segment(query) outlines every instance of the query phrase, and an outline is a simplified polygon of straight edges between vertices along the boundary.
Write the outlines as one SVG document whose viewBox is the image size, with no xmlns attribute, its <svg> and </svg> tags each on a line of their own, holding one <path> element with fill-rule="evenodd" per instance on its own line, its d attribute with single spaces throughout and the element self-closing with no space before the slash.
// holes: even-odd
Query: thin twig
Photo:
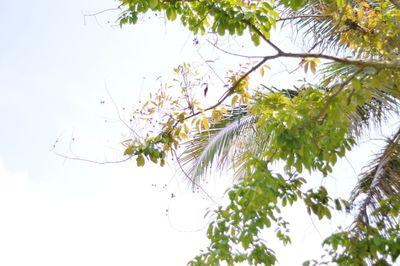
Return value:
<svg viewBox="0 0 400 266">
<path fill-rule="evenodd" d="M 121 6 L 123 5 L 119 5 L 118 7 L 114 8 L 105 9 L 95 13 L 84 14 L 84 17 L 88 17 L 100 15 L 100 14 L 112 11 L 121 10 Z"/>
<path fill-rule="evenodd" d="M 108 89 L 106 82 L 104 82 L 105 88 L 106 91 L 114 107 L 117 114 L 119 120 L 135 135 L 139 138 L 140 136 L 123 120 L 121 115 L 118 109 L 118 107 L 111 94 Z"/>
<path fill-rule="evenodd" d="M 206 64 L 211 70 L 215 75 L 222 83 L 223 84 L 225 84 L 224 80 L 221 78 L 215 70 L 207 61 L 200 53 L 197 49 L 196 51 L 199 56 Z"/>
<path fill-rule="evenodd" d="M 207 40 L 207 42 L 211 44 L 212 46 L 218 50 L 219 50 L 227 54 L 234 56 L 246 58 L 250 59 L 248 58 L 261 59 L 265 57 L 266 56 L 255 56 L 239 54 L 228 51 L 218 46 L 214 43 L 210 42 L 212 41 Z"/>
<path fill-rule="evenodd" d="M 253 72 L 263 65 L 266 61 L 279 57 L 278 53 L 277 55 L 267 56 L 262 59 L 258 64 L 254 66 L 243 75 L 227 90 L 224 93 L 217 102 L 213 105 L 208 107 L 201 111 L 199 111 L 184 118 L 183 120 L 186 120 L 198 115 L 202 113 L 213 109 L 222 104 L 234 91 L 239 84 L 247 77 Z"/>
<path fill-rule="evenodd" d="M 124 159 L 115 161 L 98 161 L 87 159 L 75 157 L 72 157 L 61 154 L 54 151 L 53 151 L 55 155 L 68 160 L 81 161 L 96 164 L 104 165 L 109 164 L 113 164 L 122 163 L 127 161 L 131 159 L 134 156 L 130 156 Z"/>
</svg>

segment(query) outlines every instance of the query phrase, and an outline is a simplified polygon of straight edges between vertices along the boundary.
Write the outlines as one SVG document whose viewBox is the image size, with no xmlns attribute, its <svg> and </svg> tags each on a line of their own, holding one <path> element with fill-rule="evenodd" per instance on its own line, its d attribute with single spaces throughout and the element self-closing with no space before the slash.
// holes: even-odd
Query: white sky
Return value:
<svg viewBox="0 0 400 266">
<path fill-rule="evenodd" d="M 105 84 L 119 107 L 126 107 L 125 116 L 140 97 L 144 97 L 157 77 L 171 72 L 172 68 L 184 61 L 198 60 L 190 36 L 180 28 L 170 24 L 165 25 L 161 19 L 154 19 L 132 27 L 112 27 L 119 12 L 110 12 L 84 19 L 83 15 L 114 7 L 119 3 L 109 0 L 23 1 L 3 1 L 0 7 L 0 81 L 0 119 L 2 126 L 0 137 L 0 265 L 11 266 L 34 265 L 46 266 L 55 265 L 183 265 L 207 245 L 204 231 L 198 231 L 207 223 L 202 218 L 206 210 L 212 203 L 200 195 L 190 193 L 181 177 L 170 168 L 161 169 L 154 167 L 139 169 L 131 162 L 113 165 L 99 165 L 62 159 L 50 151 L 55 140 L 59 139 L 58 152 L 71 155 L 71 150 L 81 157 L 97 160 L 114 159 L 121 155 L 122 148 L 119 144 L 125 137 L 126 130 L 118 120 L 115 110 L 105 89 Z M 290 214 L 293 221 L 293 247 L 279 248 L 281 265 L 297 265 L 317 253 L 321 238 L 308 217 L 303 223 L 297 217 L 297 211 Z M 327 179 L 335 193 L 347 195 L 356 179 L 348 163 L 340 163 L 340 171 L 335 174 L 336 179 Z M 217 195 L 218 188 L 227 182 L 215 177 L 208 186 L 211 194 Z M 356 154 L 369 154 L 373 148 L 367 147 Z M 334 227 L 329 223 L 320 229 L 321 233 Z M 359 169 L 361 164 L 354 162 L 354 168 Z M 171 199 L 171 193 L 177 194 L 177 198 Z M 349 177 L 339 179 L 342 174 Z"/>
</svg>

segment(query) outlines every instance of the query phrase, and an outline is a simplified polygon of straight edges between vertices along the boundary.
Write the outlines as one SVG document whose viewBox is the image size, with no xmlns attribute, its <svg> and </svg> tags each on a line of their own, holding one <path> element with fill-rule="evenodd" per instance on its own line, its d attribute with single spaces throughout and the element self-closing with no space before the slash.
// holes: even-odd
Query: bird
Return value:
<svg viewBox="0 0 400 266">
<path fill-rule="evenodd" d="M 207 83 L 203 83 L 204 86 L 205 84 L 204 93 L 204 97 L 206 97 L 208 90 L 208 84 Z"/>
</svg>

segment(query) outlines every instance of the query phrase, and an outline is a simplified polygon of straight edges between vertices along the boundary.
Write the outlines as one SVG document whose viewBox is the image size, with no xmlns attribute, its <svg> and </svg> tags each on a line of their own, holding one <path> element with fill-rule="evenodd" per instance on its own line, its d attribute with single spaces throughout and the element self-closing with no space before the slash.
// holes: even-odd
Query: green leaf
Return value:
<svg viewBox="0 0 400 266">
<path fill-rule="evenodd" d="M 303 4 L 303 0 L 291 0 L 290 3 L 290 7 L 294 10 L 298 10 Z"/>
<path fill-rule="evenodd" d="M 260 37 L 257 33 L 253 33 L 251 36 L 251 39 L 256 46 L 259 46 L 260 44 Z"/>
<path fill-rule="evenodd" d="M 175 9 L 171 8 L 167 8 L 166 11 L 166 13 L 168 20 L 173 21 L 177 18 L 177 14 Z"/>
<path fill-rule="evenodd" d="M 336 210 L 341 211 L 342 209 L 342 207 L 339 200 L 337 199 L 334 200 Z"/>
<path fill-rule="evenodd" d="M 225 30 L 226 28 L 221 25 L 220 24 L 217 28 L 217 33 L 222 36 L 225 35 Z"/>
<path fill-rule="evenodd" d="M 145 165 L 145 160 L 143 156 L 143 155 L 140 154 L 136 159 L 137 165 L 139 167 L 141 167 Z"/>
<path fill-rule="evenodd" d="M 165 164 L 165 159 L 161 159 L 160 161 L 160 165 L 162 168 Z"/>
<path fill-rule="evenodd" d="M 124 151 L 124 155 L 129 155 L 129 156 L 133 155 L 134 150 L 134 146 L 130 146 Z"/>
<path fill-rule="evenodd" d="M 150 159 L 153 163 L 157 163 L 158 161 L 158 155 L 156 151 L 154 151 L 150 153 Z"/>
<path fill-rule="evenodd" d="M 149 0 L 149 5 L 152 10 L 156 9 L 159 3 L 159 1 L 157 0 Z"/>
<path fill-rule="evenodd" d="M 268 229 L 271 225 L 271 223 L 270 219 L 269 219 L 266 217 L 264 219 L 265 225 Z"/>
</svg>

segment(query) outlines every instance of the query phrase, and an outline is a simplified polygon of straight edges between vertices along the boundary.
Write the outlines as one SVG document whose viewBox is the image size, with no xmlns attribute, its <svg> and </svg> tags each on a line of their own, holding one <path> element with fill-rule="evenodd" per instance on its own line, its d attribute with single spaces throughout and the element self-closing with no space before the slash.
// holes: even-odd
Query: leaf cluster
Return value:
<svg viewBox="0 0 400 266">
<path fill-rule="evenodd" d="M 333 103 L 327 107 L 326 103 L 331 96 L 330 93 L 323 90 L 312 88 L 308 88 L 299 92 L 297 96 L 290 99 L 283 93 L 272 93 L 265 95 L 256 96 L 257 100 L 256 104 L 252 107 L 251 112 L 259 116 L 257 128 L 262 132 L 261 136 L 268 141 L 268 148 L 264 151 L 263 156 L 269 160 L 274 159 L 284 160 L 288 169 L 295 168 L 298 172 L 302 172 L 303 168 L 310 171 L 317 170 L 321 172 L 325 175 L 332 171 L 332 167 L 336 162 L 338 157 L 343 157 L 346 150 L 350 150 L 355 143 L 354 138 L 349 130 L 351 122 L 348 115 L 353 111 L 354 106 L 348 104 L 346 94 L 333 98 Z"/>
<path fill-rule="evenodd" d="M 237 1 L 233 0 L 205 1 L 194 1 L 172 0 L 163 1 L 157 0 L 145 1 L 147 0 L 122 0 L 122 7 L 127 7 L 120 18 L 120 24 L 123 25 L 128 23 L 133 24 L 137 22 L 140 15 L 149 11 L 156 12 L 164 11 L 167 19 L 173 21 L 179 16 L 182 24 L 195 34 L 204 34 L 209 30 L 222 36 L 227 32 L 231 35 L 242 35 L 246 29 L 250 32 L 251 38 L 255 45 L 260 45 L 260 36 L 256 31 L 260 29 L 268 38 L 271 28 L 276 26 L 276 19 L 280 16 L 274 9 L 275 2 L 271 0 L 265 1 Z M 285 2 L 289 5 L 295 8 L 299 7 L 303 1 L 295 0 Z"/>
<path fill-rule="evenodd" d="M 280 215 L 281 207 L 287 204 L 291 205 L 303 196 L 300 188 L 306 182 L 303 178 L 295 176 L 288 180 L 279 174 L 273 174 L 266 166 L 265 161 L 255 158 L 249 158 L 247 164 L 249 175 L 230 190 L 228 194 L 230 202 L 228 206 L 222 207 L 215 211 L 216 218 L 209 226 L 207 232 L 208 237 L 211 243 L 208 249 L 188 264 L 193 265 L 220 265 L 223 261 L 230 265 L 245 261 L 250 265 L 264 264 L 271 265 L 275 264 L 276 260 L 275 254 L 267 245 L 260 235 L 263 229 L 271 228 L 274 223 L 276 227 L 275 230 L 276 237 L 286 244 L 290 243 L 288 224 Z"/>
</svg>

